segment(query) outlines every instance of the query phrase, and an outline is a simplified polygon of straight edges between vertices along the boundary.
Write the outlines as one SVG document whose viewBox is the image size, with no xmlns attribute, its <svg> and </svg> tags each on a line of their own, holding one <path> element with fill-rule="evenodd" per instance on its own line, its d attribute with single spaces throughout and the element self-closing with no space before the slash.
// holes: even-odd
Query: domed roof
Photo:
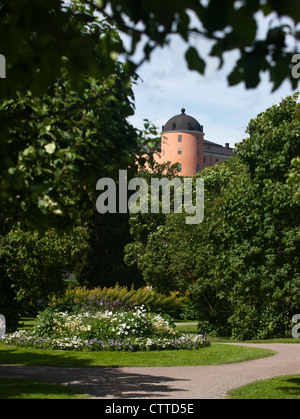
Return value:
<svg viewBox="0 0 300 419">
<path fill-rule="evenodd" d="M 166 124 L 162 127 L 162 131 L 164 132 L 171 131 L 189 131 L 191 130 L 203 132 L 203 128 L 196 119 L 190 116 L 185 114 L 185 110 L 183 107 L 181 110 L 181 114 L 175 116 L 168 120 Z"/>
</svg>

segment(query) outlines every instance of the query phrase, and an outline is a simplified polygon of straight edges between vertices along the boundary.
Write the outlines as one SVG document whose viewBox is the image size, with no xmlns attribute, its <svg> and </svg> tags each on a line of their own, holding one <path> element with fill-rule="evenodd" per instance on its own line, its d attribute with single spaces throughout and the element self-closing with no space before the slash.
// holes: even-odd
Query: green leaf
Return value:
<svg viewBox="0 0 300 419">
<path fill-rule="evenodd" d="M 213 32 L 218 30 L 222 30 L 229 24 L 230 14 L 232 6 L 232 0 L 210 0 L 205 10 L 204 15 L 204 23 L 206 28 L 209 32 Z"/>
<path fill-rule="evenodd" d="M 194 47 L 191 46 L 186 52 L 185 56 L 190 70 L 195 70 L 202 74 L 204 74 L 205 69 L 206 65 L 205 61 L 200 57 L 197 51 Z"/>
<path fill-rule="evenodd" d="M 234 20 L 232 25 L 236 36 L 242 40 L 247 45 L 251 45 L 255 38 L 257 27 L 256 21 L 246 8 L 247 7 L 242 7 L 234 13 Z"/>
</svg>

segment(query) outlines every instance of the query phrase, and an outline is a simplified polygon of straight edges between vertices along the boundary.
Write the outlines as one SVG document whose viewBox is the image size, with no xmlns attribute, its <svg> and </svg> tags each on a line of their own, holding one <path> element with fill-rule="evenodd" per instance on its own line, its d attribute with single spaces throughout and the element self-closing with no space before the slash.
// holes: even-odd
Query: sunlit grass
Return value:
<svg viewBox="0 0 300 419">
<path fill-rule="evenodd" d="M 275 377 L 270 379 L 257 381 L 249 384 L 245 386 L 232 390 L 228 392 L 228 398 L 239 399 L 300 399 L 300 375 L 291 375 L 289 376 L 283 376 Z"/>
<path fill-rule="evenodd" d="M 37 365 L 43 365 L 63 367 L 80 367 L 115 366 L 138 367 L 161 366 L 209 365 L 245 361 L 273 355 L 273 351 L 265 349 L 261 349 L 230 345 L 225 345 L 214 343 L 210 346 L 194 350 L 170 350 L 138 352 L 100 351 L 102 352 L 86 352 L 59 350 L 48 350 L 25 348 L 13 346 L 8 346 L 0 342 L 0 364 Z"/>
</svg>

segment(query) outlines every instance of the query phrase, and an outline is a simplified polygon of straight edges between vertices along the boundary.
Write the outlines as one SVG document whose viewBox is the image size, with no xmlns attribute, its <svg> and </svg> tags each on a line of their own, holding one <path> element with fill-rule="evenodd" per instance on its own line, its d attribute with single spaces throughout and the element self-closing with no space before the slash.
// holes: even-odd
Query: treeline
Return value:
<svg viewBox="0 0 300 419">
<path fill-rule="evenodd" d="M 185 313 L 201 322 L 203 330 L 240 339 L 263 338 L 290 335 L 292 326 L 291 317 L 300 311 L 300 229 L 299 183 L 296 176 L 287 176 L 292 169 L 291 161 L 300 155 L 300 110 L 296 95 L 285 99 L 277 106 L 273 106 L 250 121 L 247 131 L 249 137 L 236 146 L 236 156 L 229 161 L 204 170 L 199 175 L 205 180 L 205 210 L 204 221 L 197 225 L 186 225 L 184 214 L 170 214 L 163 216 L 137 214 L 131 217 L 130 223 L 133 241 L 126 246 L 126 259 L 128 263 L 135 263 L 141 271 L 146 282 L 162 292 L 176 290 L 189 291 L 189 302 Z"/>
</svg>

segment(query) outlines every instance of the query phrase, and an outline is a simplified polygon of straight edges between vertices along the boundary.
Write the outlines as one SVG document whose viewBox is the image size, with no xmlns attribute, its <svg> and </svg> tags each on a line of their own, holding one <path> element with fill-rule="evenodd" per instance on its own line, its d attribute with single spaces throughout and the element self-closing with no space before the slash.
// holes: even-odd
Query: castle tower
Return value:
<svg viewBox="0 0 300 419">
<path fill-rule="evenodd" d="M 161 150 L 160 163 L 169 161 L 173 163 L 178 162 L 179 166 L 179 175 L 186 176 L 194 176 L 195 174 L 203 169 L 203 161 L 204 139 L 203 126 L 194 118 L 185 114 L 185 109 L 181 108 L 181 114 L 175 116 L 168 120 L 166 124 L 162 127 L 161 144 Z"/>
</svg>

